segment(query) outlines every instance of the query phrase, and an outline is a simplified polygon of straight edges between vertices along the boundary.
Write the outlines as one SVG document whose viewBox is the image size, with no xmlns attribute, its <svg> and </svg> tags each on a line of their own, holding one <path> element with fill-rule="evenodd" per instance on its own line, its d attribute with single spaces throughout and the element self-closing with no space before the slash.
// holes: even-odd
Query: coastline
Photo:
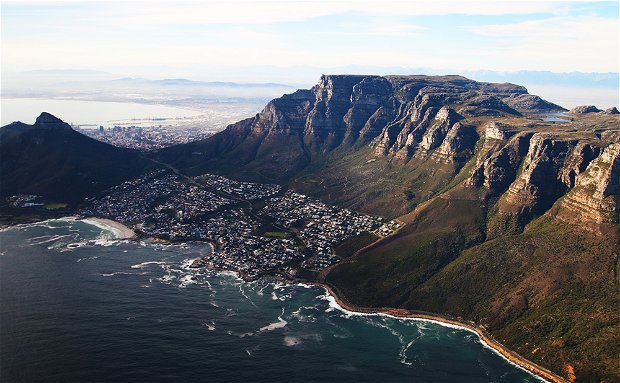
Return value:
<svg viewBox="0 0 620 383">
<path fill-rule="evenodd" d="M 322 281 L 311 281 L 279 277 L 281 281 L 285 283 L 322 287 L 338 309 L 348 313 L 361 315 L 366 314 L 388 316 L 394 318 L 418 320 L 432 322 L 445 326 L 462 329 L 477 334 L 483 346 L 492 350 L 510 363 L 537 376 L 547 383 L 571 383 L 570 381 L 512 351 L 496 340 L 482 327 L 472 322 L 463 322 L 438 314 L 412 311 L 403 309 L 381 307 L 373 308 L 354 305 L 348 301 L 336 287 Z M 66 216 L 56 220 L 67 220 L 80 221 L 97 227 L 112 232 L 115 238 L 121 240 L 138 238 L 135 232 L 130 228 L 119 222 L 108 219 L 95 217 L 83 218 L 76 216 Z M 229 271 L 245 281 L 244 275 L 236 271 Z M 216 250 L 215 244 L 206 241 L 211 247 L 212 251 Z M 11 225 L 1 230 L 22 226 L 20 225 Z M 213 270 L 220 272 L 222 270 Z"/>
<path fill-rule="evenodd" d="M 136 234 L 133 230 L 119 222 L 103 218 L 90 217 L 81 220 L 82 222 L 93 225 L 102 229 L 111 231 L 116 239 L 131 239 L 136 238 Z"/>
<path fill-rule="evenodd" d="M 383 315 L 395 318 L 419 320 L 433 322 L 446 326 L 462 329 L 475 333 L 480 339 L 483 345 L 491 349 L 512 364 L 517 366 L 535 375 L 548 383 L 570 383 L 570 381 L 531 361 L 512 351 L 496 340 L 483 328 L 471 322 L 462 322 L 436 314 L 418 313 L 405 309 L 383 308 L 372 308 L 357 306 L 350 303 L 343 297 L 337 293 L 337 289 L 327 283 L 317 282 L 298 282 L 298 283 L 315 286 L 323 288 L 330 297 L 333 298 L 334 304 L 343 311 L 355 314 L 370 314 Z"/>
</svg>

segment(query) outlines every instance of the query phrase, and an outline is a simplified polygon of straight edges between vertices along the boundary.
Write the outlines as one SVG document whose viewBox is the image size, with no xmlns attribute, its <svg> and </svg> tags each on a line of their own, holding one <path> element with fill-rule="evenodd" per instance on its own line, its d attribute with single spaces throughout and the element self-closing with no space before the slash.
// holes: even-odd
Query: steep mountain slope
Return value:
<svg viewBox="0 0 620 383">
<path fill-rule="evenodd" d="M 138 152 L 119 148 L 94 140 L 75 131 L 67 124 L 48 113 L 42 113 L 33 125 L 16 122 L 0 128 L 0 195 L 4 197 L 16 194 L 37 194 L 52 200 L 73 203 L 77 203 L 87 196 L 136 176 L 153 164 L 145 159 Z"/>
<path fill-rule="evenodd" d="M 262 112 L 205 141 L 160 151 L 159 158 L 189 173 L 218 172 L 234 178 L 276 181 L 335 204 L 384 216 L 397 217 L 406 227 L 334 267 L 326 275 L 326 281 L 353 303 L 364 306 L 390 306 L 433 312 L 476 322 L 484 326 L 502 342 L 561 375 L 571 376 L 573 369 L 579 381 L 619 381 L 618 348 L 620 341 L 618 258 L 619 248 L 620 117 L 594 108 L 548 119 L 547 114 L 566 110 L 528 93 L 518 85 L 480 83 L 457 76 L 323 76 L 317 86 L 272 100 Z"/>
<path fill-rule="evenodd" d="M 477 138 L 471 127 L 456 123 L 465 117 L 478 114 L 493 115 L 521 115 L 508 104 L 528 110 L 561 111 L 561 107 L 543 101 L 527 93 L 525 88 L 510 84 L 494 84 L 480 83 L 457 76 L 434 77 L 424 76 L 323 76 L 318 84 L 310 90 L 300 90 L 272 101 L 256 116 L 228 127 L 225 131 L 204 141 L 162 150 L 159 154 L 159 158 L 191 173 L 213 170 L 225 173 L 240 171 L 248 176 L 266 180 L 287 181 L 310 163 L 325 161 L 326 155 L 338 155 L 364 146 L 372 141 L 375 153 L 383 153 L 404 162 L 410 160 L 416 151 L 420 157 L 438 147 L 448 135 L 450 141 L 438 151 L 438 156 L 444 155 L 446 160 L 452 155 L 462 160 L 457 154 L 471 149 Z"/>
<path fill-rule="evenodd" d="M 326 279 L 354 303 L 373 306 L 392 306 L 438 313 L 476 322 L 484 326 L 500 340 L 525 356 L 561 374 L 573 368 L 579 381 L 617 381 L 620 376 L 618 361 L 620 334 L 618 259 L 620 253 L 619 196 L 620 171 L 619 120 L 599 114 L 554 126 L 525 121 L 518 128 L 513 120 L 510 125 L 487 124 L 474 156 L 449 186 L 398 219 L 408 223 L 398 234 L 361 253 L 352 261 L 336 266 Z"/>
</svg>

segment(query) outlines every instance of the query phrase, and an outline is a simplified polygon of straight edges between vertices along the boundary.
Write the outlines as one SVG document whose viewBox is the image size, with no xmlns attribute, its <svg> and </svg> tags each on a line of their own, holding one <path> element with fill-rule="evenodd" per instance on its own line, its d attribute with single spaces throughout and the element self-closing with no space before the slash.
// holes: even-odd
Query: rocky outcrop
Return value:
<svg viewBox="0 0 620 383">
<path fill-rule="evenodd" d="M 504 102 L 512 108 L 523 113 L 539 113 L 562 112 L 567 110 L 565 108 L 542 99 L 538 95 L 522 94 L 504 99 Z"/>
<path fill-rule="evenodd" d="M 535 133 L 530 140 L 529 149 L 523 161 L 520 173 L 499 202 L 499 210 L 501 214 L 512 216 L 522 225 L 534 217 L 542 214 L 550 208 L 553 204 L 569 187 L 562 181 L 561 172 L 565 163 L 577 144 L 577 140 L 565 139 L 550 134 Z"/>
<path fill-rule="evenodd" d="M 444 106 L 436 113 L 432 124 L 425 132 L 419 144 L 419 148 L 423 151 L 429 151 L 434 149 L 441 145 L 451 127 L 463 118 L 451 108 Z"/>
<path fill-rule="evenodd" d="M 347 128 L 344 118 L 348 111 L 353 105 L 353 87 L 364 80 L 365 76 L 322 76 L 320 82 L 312 89 L 314 96 L 312 108 L 307 115 L 304 128 L 305 142 L 313 151 L 328 151 L 338 146 L 341 142 Z"/>
<path fill-rule="evenodd" d="M 605 114 L 614 115 L 620 114 L 620 113 L 616 107 L 612 107 L 607 109 L 604 111 Z"/>
<path fill-rule="evenodd" d="M 474 127 L 456 122 L 449 129 L 441 145 L 436 149 L 432 155 L 433 159 L 438 162 L 449 163 L 455 163 L 457 166 L 455 170 L 456 172 L 473 154 L 475 145 L 479 138 L 479 137 Z"/>
<path fill-rule="evenodd" d="M 596 113 L 600 112 L 602 111 L 595 106 L 593 105 L 581 105 L 571 109 L 569 113 L 572 114 L 581 115 L 579 114 Z"/>
<path fill-rule="evenodd" d="M 569 188 L 573 188 L 575 185 L 575 180 L 578 175 L 584 172 L 586 168 L 594 158 L 595 158 L 600 154 L 601 148 L 589 142 L 584 141 L 577 143 L 577 144 L 565 163 L 559 174 L 560 180 Z"/>
<path fill-rule="evenodd" d="M 528 151 L 530 141 L 531 133 L 520 133 L 512 138 L 499 150 L 495 152 L 474 170 L 467 184 L 476 187 L 485 187 L 489 192 L 489 196 L 495 196 L 499 195 L 505 191 L 515 179 L 519 167 Z"/>
<path fill-rule="evenodd" d="M 484 127 L 485 131 L 485 137 L 488 139 L 505 140 L 515 133 L 510 129 L 509 125 L 494 121 L 491 121 Z"/>
<path fill-rule="evenodd" d="M 601 154 L 592 161 L 582 173 L 577 176 L 574 188 L 559 202 L 557 217 L 565 221 L 582 225 L 591 228 L 597 228 L 587 223 L 608 224 L 620 224 L 620 143 L 613 143 L 602 150 Z"/>
</svg>

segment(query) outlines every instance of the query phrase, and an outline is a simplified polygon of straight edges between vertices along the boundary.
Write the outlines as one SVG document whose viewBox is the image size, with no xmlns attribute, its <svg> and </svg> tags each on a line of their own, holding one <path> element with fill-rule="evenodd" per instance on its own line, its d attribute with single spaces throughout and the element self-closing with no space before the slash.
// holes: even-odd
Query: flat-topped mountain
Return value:
<svg viewBox="0 0 620 383">
<path fill-rule="evenodd" d="M 319 83 L 310 90 L 300 90 L 273 100 L 257 116 L 238 122 L 211 139 L 181 147 L 164 150 L 159 154 L 161 158 L 191 172 L 200 172 L 205 169 L 238 170 L 242 167 L 249 172 L 269 180 L 285 181 L 309 164 L 334 151 L 358 148 L 370 143 L 377 153 L 407 161 L 417 151 L 429 151 L 439 145 L 452 128 L 451 139 L 463 139 L 455 150 L 468 150 L 475 141 L 475 132 L 455 123 L 464 118 L 475 116 L 519 116 L 523 113 L 565 111 L 561 107 L 529 94 L 524 87 L 511 84 L 480 83 L 460 76 L 368 76 L 340 75 L 322 77 Z"/>
<path fill-rule="evenodd" d="M 32 125 L 16 122 L 0 128 L 0 195 L 4 197 L 16 194 L 34 194 L 43 196 L 56 201 L 75 203 L 99 191 L 139 175 L 151 162 L 143 158 L 139 152 L 115 147 L 95 140 L 75 131 L 67 124 L 48 113 L 43 112 Z"/>
</svg>

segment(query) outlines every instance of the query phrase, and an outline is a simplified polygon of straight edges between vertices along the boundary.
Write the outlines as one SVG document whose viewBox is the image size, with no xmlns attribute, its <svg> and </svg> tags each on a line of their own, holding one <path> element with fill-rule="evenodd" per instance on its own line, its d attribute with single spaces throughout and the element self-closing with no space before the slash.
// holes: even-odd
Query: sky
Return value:
<svg viewBox="0 0 620 383">
<path fill-rule="evenodd" d="M 501 71 L 540 70 L 558 72 L 619 72 L 619 6 L 617 1 L 589 2 L 547 1 L 455 1 L 429 0 L 407 1 L 152 1 L 148 2 L 126 1 L 3 1 L 1 10 L 2 74 L 31 70 L 68 69 L 85 69 L 157 78 L 181 77 L 212 80 L 226 80 L 243 75 L 243 81 L 272 79 L 266 73 L 280 72 L 282 80 L 291 79 L 310 68 L 321 73 L 354 71 L 385 72 L 392 68 L 432 68 L 436 70 L 484 70 Z"/>
</svg>

